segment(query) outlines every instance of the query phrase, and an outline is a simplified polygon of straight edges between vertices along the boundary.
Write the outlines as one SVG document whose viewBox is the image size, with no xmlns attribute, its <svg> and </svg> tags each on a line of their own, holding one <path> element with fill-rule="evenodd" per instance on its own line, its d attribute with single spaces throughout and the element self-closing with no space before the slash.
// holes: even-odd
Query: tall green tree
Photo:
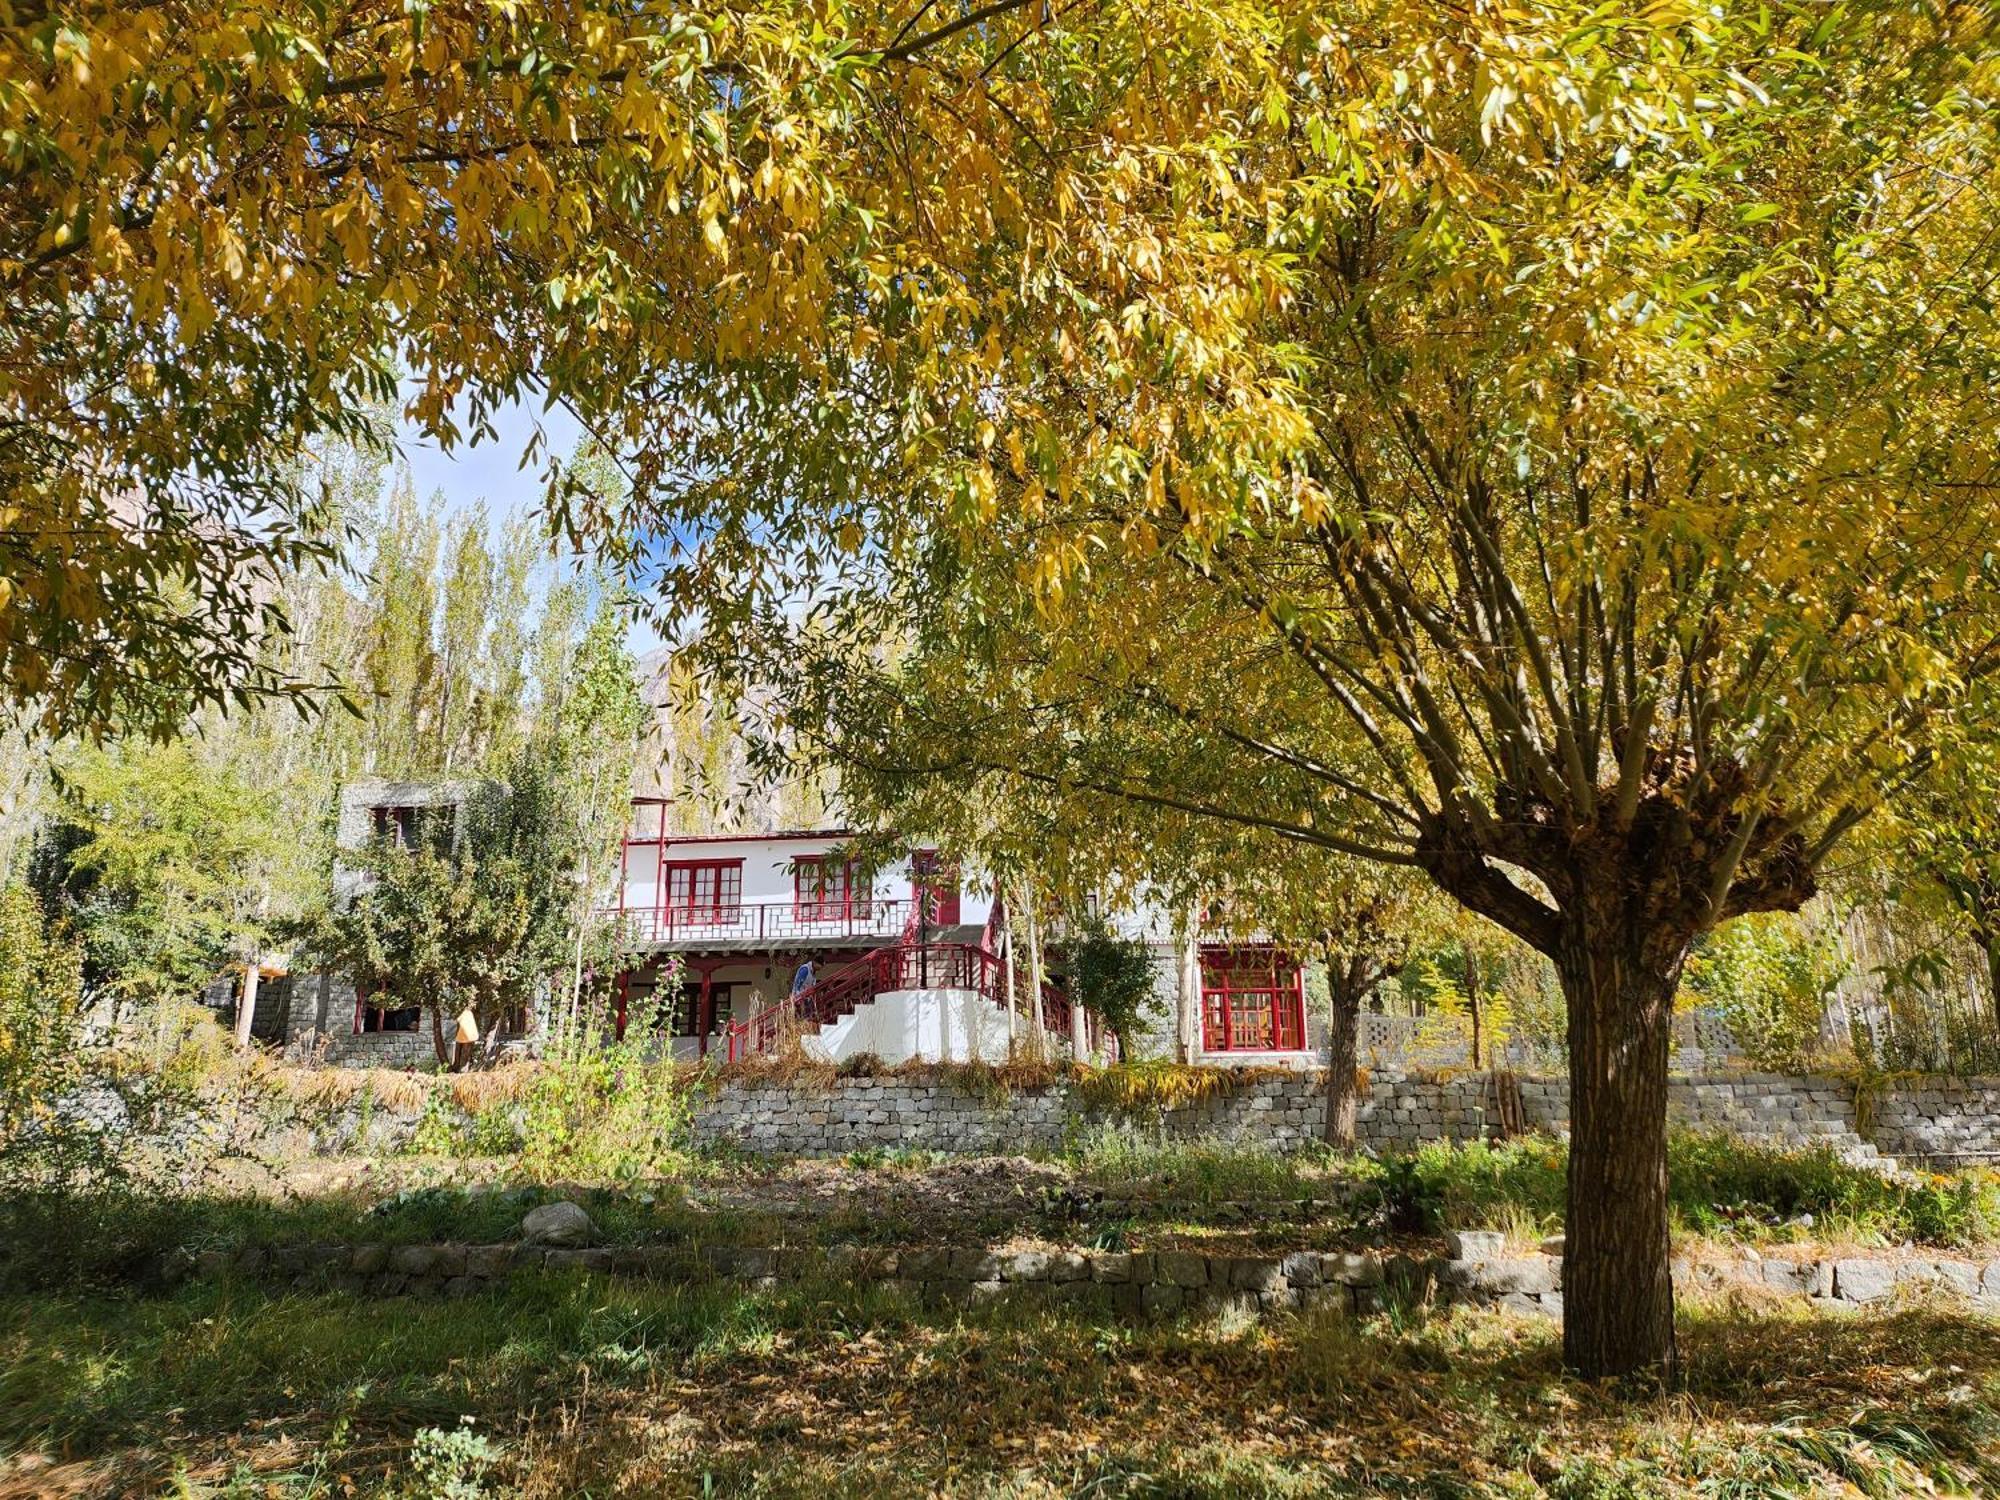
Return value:
<svg viewBox="0 0 2000 1500">
<path fill-rule="evenodd" d="M 85 747 L 65 757 L 59 767 L 60 817 L 49 826 L 34 862 L 34 878 L 47 906 L 79 934 L 89 981 L 127 999 L 149 1003 L 191 999 L 225 964 L 257 960 L 269 921 L 286 907 L 285 878 L 302 874 L 287 852 L 296 829 L 283 819 L 276 789 L 244 777 L 239 766 L 210 756 L 199 742 L 183 740 L 160 745 L 137 744 L 119 750 Z"/>
</svg>

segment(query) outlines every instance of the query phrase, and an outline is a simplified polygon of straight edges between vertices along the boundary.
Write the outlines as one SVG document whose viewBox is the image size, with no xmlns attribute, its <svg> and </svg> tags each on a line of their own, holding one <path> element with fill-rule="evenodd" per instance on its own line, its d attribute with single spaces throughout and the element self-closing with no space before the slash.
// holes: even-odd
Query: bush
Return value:
<svg viewBox="0 0 2000 1500">
<path fill-rule="evenodd" d="M 1753 1237 L 1847 1237 L 1959 1247 L 1986 1242 L 2000 1234 L 2000 1183 L 1991 1172 L 1901 1180 L 1844 1160 L 1830 1147 L 1789 1149 L 1752 1143 L 1726 1134 L 1685 1132 L 1669 1140 L 1669 1196 L 1676 1222 L 1683 1231 Z M 1378 1179 L 1385 1222 L 1397 1232 L 1432 1233 L 1455 1228 L 1502 1227 L 1533 1235 L 1561 1229 L 1565 1204 L 1567 1147 L 1554 1139 L 1533 1137 L 1504 1143 L 1433 1143 L 1385 1162 Z"/>
</svg>

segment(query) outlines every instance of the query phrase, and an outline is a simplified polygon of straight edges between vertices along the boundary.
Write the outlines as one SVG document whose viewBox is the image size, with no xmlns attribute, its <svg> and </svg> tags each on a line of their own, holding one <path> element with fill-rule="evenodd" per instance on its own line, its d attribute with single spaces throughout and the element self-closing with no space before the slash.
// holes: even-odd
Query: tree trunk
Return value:
<svg viewBox="0 0 2000 1500">
<path fill-rule="evenodd" d="M 1466 989 L 1470 1022 L 1470 1066 L 1477 1071 L 1482 1065 L 1482 1023 L 1481 976 L 1477 957 L 1468 947 L 1464 954 Z"/>
<path fill-rule="evenodd" d="M 1072 992 L 1070 1008 L 1070 1039 L 1072 1060 L 1082 1064 L 1089 1056 L 1088 1017 L 1087 1012 L 1076 995 Z M 1068 982 L 1073 988 L 1075 983 L 1073 976 Z"/>
<path fill-rule="evenodd" d="M 1671 1382 L 1678 1374 L 1668 1227 L 1666 1117 L 1671 1010 L 1688 941 L 1663 932 L 1635 931 L 1629 921 L 1580 922 L 1562 943 L 1557 965 L 1567 1005 L 1571 1125 L 1563 1279 L 1565 1363 L 1589 1379 L 1645 1372 Z"/>
<path fill-rule="evenodd" d="M 1975 935 L 1982 949 L 1986 961 L 1989 995 L 1996 1038 L 2000 1038 L 2000 924 L 1984 916 L 1974 921 Z"/>
<path fill-rule="evenodd" d="M 1177 934 L 1176 951 L 1176 996 L 1175 1029 L 1176 1061 L 1182 1064 L 1193 1064 L 1198 1057 L 1200 1046 L 1201 979 L 1199 950 L 1196 935 L 1200 912 L 1192 911 L 1187 914 L 1184 929 Z"/>
<path fill-rule="evenodd" d="M 1025 910 L 1030 996 L 1032 1008 L 1031 1019 L 1036 1059 L 1046 1062 L 1049 1058 L 1049 1041 L 1042 994 L 1043 976 L 1043 958 L 1038 919 L 1031 904 Z M 1028 885 L 1027 890 L 1032 901 L 1033 887 Z"/>
<path fill-rule="evenodd" d="M 431 1017 L 435 1056 L 440 1066 L 450 1069 L 453 1063 L 453 1053 L 446 1040 L 443 1022 L 442 1001 L 435 1001 L 426 1007 Z"/>
<path fill-rule="evenodd" d="M 1328 1145 L 1350 1151 L 1356 1143 L 1358 1100 L 1358 1040 L 1359 1016 L 1365 990 L 1353 973 L 1355 966 L 1328 962 L 1329 1013 L 1324 1138 Z"/>
<path fill-rule="evenodd" d="M 253 952 L 246 962 L 235 1022 L 234 1039 L 237 1049 L 246 1048 L 250 1045 L 260 978 L 259 956 Z"/>
</svg>

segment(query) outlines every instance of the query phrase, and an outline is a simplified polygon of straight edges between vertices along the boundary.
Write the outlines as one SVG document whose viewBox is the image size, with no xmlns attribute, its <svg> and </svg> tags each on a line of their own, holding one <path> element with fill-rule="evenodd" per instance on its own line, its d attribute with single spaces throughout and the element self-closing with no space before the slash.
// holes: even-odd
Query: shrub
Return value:
<svg viewBox="0 0 2000 1500">
<path fill-rule="evenodd" d="M 1687 1231 L 1766 1237 L 1806 1232 L 1950 1246 L 1978 1244 L 2000 1234 L 2000 1184 L 1990 1172 L 1903 1180 L 1843 1159 L 1828 1146 L 1791 1149 L 1754 1143 L 1726 1134 L 1682 1132 L 1669 1138 L 1669 1195 L 1676 1221 Z M 1451 1228 L 1508 1227 L 1531 1233 L 1560 1229 L 1564 1209 L 1567 1148 L 1557 1140 L 1533 1137 L 1504 1143 L 1433 1143 L 1384 1163 L 1379 1180 L 1384 1220 L 1398 1232 L 1434 1232 Z"/>
</svg>

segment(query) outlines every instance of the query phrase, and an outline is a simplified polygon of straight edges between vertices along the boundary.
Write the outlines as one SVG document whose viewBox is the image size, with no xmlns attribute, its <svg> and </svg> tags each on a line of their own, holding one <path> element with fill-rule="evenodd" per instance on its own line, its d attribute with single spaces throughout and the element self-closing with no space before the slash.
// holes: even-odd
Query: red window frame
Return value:
<svg viewBox="0 0 2000 1500">
<path fill-rule="evenodd" d="M 730 860 L 697 860 L 667 861 L 661 868 L 662 907 L 670 916 L 670 920 L 689 925 L 724 925 L 740 919 L 743 859 Z"/>
<path fill-rule="evenodd" d="M 1205 1052 L 1302 1051 L 1305 1046 L 1303 966 L 1278 949 L 1205 949 L 1201 955 L 1203 1048 Z"/>
<path fill-rule="evenodd" d="M 835 863 L 826 855 L 803 855 L 794 858 L 794 917 L 801 921 L 847 921 L 855 915 L 857 906 L 865 910 L 870 898 L 872 879 L 866 879 L 851 859 Z"/>
</svg>

